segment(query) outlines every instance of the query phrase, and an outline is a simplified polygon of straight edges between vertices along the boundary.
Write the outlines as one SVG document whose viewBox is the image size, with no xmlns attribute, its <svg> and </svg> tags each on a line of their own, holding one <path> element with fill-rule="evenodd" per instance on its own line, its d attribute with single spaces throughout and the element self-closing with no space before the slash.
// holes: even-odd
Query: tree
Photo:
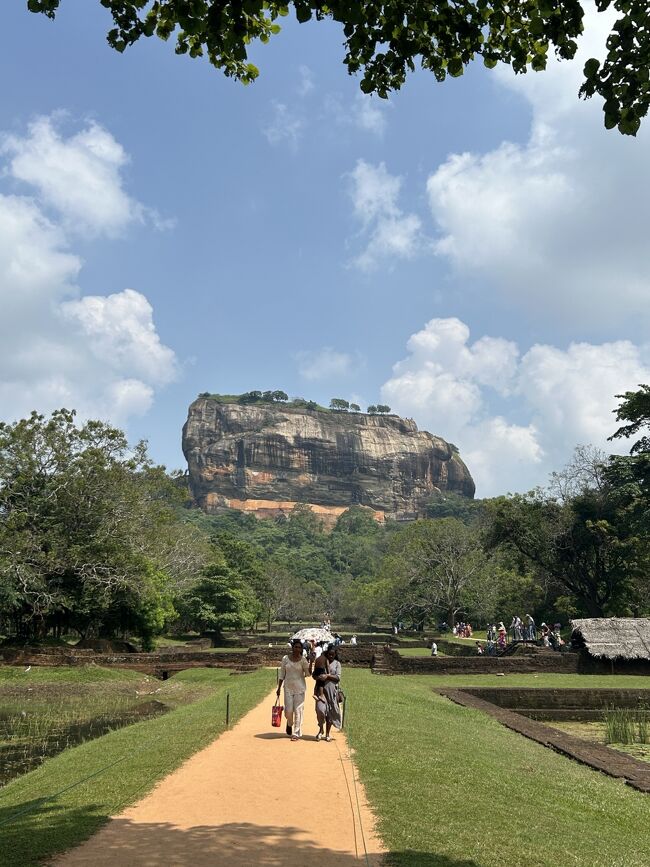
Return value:
<svg viewBox="0 0 650 867">
<path fill-rule="evenodd" d="M 350 406 L 350 410 L 352 410 L 354 412 L 360 412 L 360 407 L 359 405 L 355 403 L 351 403 Z"/>
<path fill-rule="evenodd" d="M 251 628 L 257 620 L 260 612 L 260 607 L 250 586 L 236 573 L 229 569 L 222 557 L 217 557 L 216 562 L 205 568 L 202 578 L 180 599 L 179 607 L 184 618 L 201 631 L 215 631 L 219 637 L 225 629 L 238 629 Z"/>
<path fill-rule="evenodd" d="M 136 631 L 149 641 L 152 628 L 162 628 L 166 613 L 171 614 L 171 598 L 205 562 L 206 548 L 202 534 L 180 521 L 178 508 L 184 496 L 182 489 L 148 458 L 144 442 L 131 449 L 122 431 L 96 420 L 77 426 L 74 412 L 63 409 L 46 418 L 36 413 L 14 424 L 0 424 L 0 611 L 11 624 L 12 631 L 27 638 L 44 637 L 50 630 L 75 629 L 83 635 Z"/>
<path fill-rule="evenodd" d="M 452 517 L 439 520 L 419 520 L 402 530 L 394 539 L 382 567 L 383 574 L 392 580 L 392 608 L 395 618 L 409 620 L 421 626 L 438 614 L 442 614 L 450 625 L 454 624 L 457 614 L 477 607 L 477 601 L 489 586 L 487 558 L 483 551 L 478 532 Z"/>
<path fill-rule="evenodd" d="M 272 393 L 273 400 L 279 402 L 284 402 L 288 401 L 288 396 L 285 392 L 280 390 L 277 390 Z"/>
<path fill-rule="evenodd" d="M 635 435 L 645 428 L 650 428 L 650 385 L 641 384 L 636 392 L 629 391 L 615 396 L 623 401 L 616 411 L 616 420 L 629 422 L 622 426 L 608 439 L 628 438 Z M 630 453 L 637 454 L 643 452 L 650 452 L 650 435 L 645 435 L 631 446 Z"/>
<path fill-rule="evenodd" d="M 343 399 L 337 398 L 332 398 L 330 402 L 330 409 L 341 411 L 348 411 L 349 407 L 349 402 Z"/>
<path fill-rule="evenodd" d="M 206 54 L 211 64 L 229 76 L 250 84 L 260 72 L 248 59 L 249 46 L 257 41 L 266 43 L 281 30 L 278 19 L 289 14 L 291 6 L 299 23 L 330 18 L 342 26 L 345 49 L 344 62 L 350 74 L 361 73 L 360 90 L 385 98 L 404 84 L 407 74 L 419 66 L 432 72 L 438 81 L 462 75 L 466 67 L 479 57 L 488 69 L 505 62 L 517 73 L 545 70 L 550 52 L 562 60 L 574 57 L 583 28 L 584 8 L 580 0 L 529 0 L 514 5 L 506 0 L 459 0 L 450 4 L 436 0 L 408 3 L 403 0 L 387 0 L 383 4 L 353 3 L 343 0 L 293 0 L 289 3 L 272 0 L 250 0 L 245 4 L 221 0 L 99 0 L 112 14 L 114 26 L 108 33 L 108 44 L 121 53 L 141 38 L 155 36 L 165 40 L 176 35 L 176 53 L 196 58 Z M 646 0 L 596 0 L 601 13 L 613 7 L 619 14 L 607 41 L 608 53 L 603 63 L 591 58 L 585 65 L 580 95 L 587 98 L 597 94 L 602 97 L 606 128 L 617 126 L 621 133 L 635 135 L 650 105 L 650 88 L 648 84 L 648 32 L 650 17 Z M 54 18 L 62 0 L 28 0 L 28 10 Z"/>
<path fill-rule="evenodd" d="M 367 413 L 369 414 L 373 414 L 377 413 L 377 406 L 375 405 L 369 405 L 367 408 Z"/>
<path fill-rule="evenodd" d="M 376 408 L 376 412 L 380 414 L 386 414 L 390 413 L 391 409 L 391 407 L 386 405 L 377 405 Z"/>
<path fill-rule="evenodd" d="M 450 517 L 458 519 L 467 524 L 473 524 L 481 520 L 484 509 L 484 501 L 471 499 L 453 492 L 448 491 L 435 493 L 427 504 L 426 509 L 427 517 L 437 519 Z"/>
<path fill-rule="evenodd" d="M 630 613 L 630 609 L 641 604 L 636 591 L 646 579 L 650 566 L 650 552 L 647 533 L 641 533 L 631 518 L 631 505 L 634 501 L 625 480 L 617 477 L 610 464 L 595 465 L 590 470 L 583 465 L 584 452 L 579 452 L 577 458 L 579 467 L 571 466 L 562 475 L 566 479 L 579 481 L 573 489 L 562 484 L 558 490 L 568 492 L 559 497 L 556 484 L 547 490 L 539 489 L 528 494 L 499 498 L 489 503 L 490 520 L 486 535 L 487 544 L 492 547 L 502 546 L 521 555 L 524 562 L 535 568 L 540 576 L 549 576 L 575 599 L 578 609 L 593 617 Z"/>
<path fill-rule="evenodd" d="M 247 392 L 243 393 L 239 398 L 239 403 L 246 404 L 258 402 L 263 399 L 263 393 L 258 390 L 254 390 Z"/>
</svg>

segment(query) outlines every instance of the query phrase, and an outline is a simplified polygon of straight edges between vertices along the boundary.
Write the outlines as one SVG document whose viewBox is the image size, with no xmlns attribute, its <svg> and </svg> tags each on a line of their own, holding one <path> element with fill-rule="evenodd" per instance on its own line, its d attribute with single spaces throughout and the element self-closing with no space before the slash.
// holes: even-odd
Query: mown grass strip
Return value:
<svg viewBox="0 0 650 867">
<path fill-rule="evenodd" d="M 649 797 L 580 765 L 510 731 L 482 713 L 456 705 L 431 691 L 432 681 L 439 685 L 442 679 L 414 676 L 376 677 L 365 671 L 349 670 L 343 673 L 348 702 L 346 728 L 369 798 L 378 818 L 379 830 L 391 853 L 390 863 L 404 867 L 498 867 L 506 863 L 540 867 L 561 865 L 646 867 L 650 864 Z"/>
<path fill-rule="evenodd" d="M 232 725 L 260 701 L 273 685 L 276 673 L 266 670 L 230 677 L 227 670 L 195 670 L 177 674 L 177 678 L 210 685 L 214 689 L 210 696 L 179 708 L 159 718 L 124 728 L 64 752 L 0 790 L 0 867 L 29 867 L 86 839 L 112 816 L 147 793 L 155 783 L 225 730 L 225 695 L 230 692 L 230 719 Z"/>
</svg>

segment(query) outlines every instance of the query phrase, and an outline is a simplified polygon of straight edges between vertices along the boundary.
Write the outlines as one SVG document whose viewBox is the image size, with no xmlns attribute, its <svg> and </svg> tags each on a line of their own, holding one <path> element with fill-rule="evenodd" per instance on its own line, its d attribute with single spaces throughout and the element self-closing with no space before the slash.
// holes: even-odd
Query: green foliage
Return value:
<svg viewBox="0 0 650 867">
<path fill-rule="evenodd" d="M 149 461 L 144 442 L 130 448 L 122 432 L 97 420 L 75 425 L 74 412 L 61 409 L 46 418 L 36 413 L 14 424 L 0 424 L 0 615 L 13 633 L 28 639 L 44 637 L 50 629 L 112 635 L 130 631 L 141 632 L 147 644 L 173 612 L 171 597 L 173 587 L 182 585 L 203 564 L 207 546 L 199 533 L 179 520 L 179 508 L 185 496 L 177 483 Z"/>
<path fill-rule="evenodd" d="M 437 492 L 426 506 L 427 517 L 434 519 L 451 517 L 459 520 L 466 524 L 473 524 L 481 521 L 484 515 L 484 501 L 472 499 L 450 492 Z"/>
<path fill-rule="evenodd" d="M 462 75 L 468 65 L 479 58 L 488 69 L 505 62 L 517 73 L 545 70 L 550 52 L 561 59 L 573 59 L 583 27 L 584 7 L 580 0 L 527 0 L 514 6 L 504 0 L 460 0 L 451 4 L 428 0 L 416 4 L 392 0 L 379 5 L 352 3 L 346 0 L 292 0 L 250 0 L 246 3 L 216 3 L 209 0 L 160 0 L 99 0 L 112 15 L 114 26 L 108 33 L 108 43 L 120 53 L 141 38 L 155 36 L 165 40 L 175 35 L 175 52 L 195 58 L 206 55 L 212 65 L 246 84 L 255 80 L 260 72 L 248 57 L 249 46 L 258 41 L 264 44 L 281 30 L 278 19 L 288 15 L 292 8 L 298 23 L 331 19 L 341 25 L 345 49 L 344 62 L 350 74 L 360 73 L 360 90 L 387 98 L 391 91 L 398 90 L 418 65 L 433 73 L 437 81 Z M 621 133 L 635 135 L 649 107 L 648 44 L 649 15 L 646 0 L 596 0 L 599 12 L 614 7 L 618 15 L 607 41 L 607 55 L 602 65 L 595 59 L 587 60 L 580 94 L 586 98 L 598 94 L 604 99 L 605 127 L 617 127 Z M 28 10 L 54 18 L 62 0 L 28 0 Z"/>
<path fill-rule="evenodd" d="M 202 578 L 187 591 L 179 601 L 179 609 L 186 622 L 190 623 L 201 631 L 214 631 L 220 634 L 226 629 L 249 629 L 253 627 L 259 615 L 259 604 L 249 584 L 222 562 L 205 567 Z"/>
<path fill-rule="evenodd" d="M 367 408 L 367 413 L 372 415 L 377 413 L 377 406 L 375 405 L 369 405 Z"/>
<path fill-rule="evenodd" d="M 350 407 L 349 401 L 339 398 L 332 398 L 330 401 L 330 409 L 341 411 L 348 411 Z"/>
<path fill-rule="evenodd" d="M 376 412 L 379 414 L 387 414 L 391 412 L 391 407 L 387 405 L 383 405 L 379 404 L 376 407 Z"/>
<path fill-rule="evenodd" d="M 486 538 L 489 547 L 501 547 L 516 553 L 542 578 L 550 577 L 576 600 L 578 609 L 592 617 L 632 614 L 630 607 L 647 606 L 647 601 L 640 598 L 637 587 L 647 584 L 650 555 L 647 531 L 639 533 L 629 518 L 629 497 L 625 491 L 608 481 L 604 473 L 598 488 L 589 487 L 561 502 L 551 493 L 539 490 L 523 495 L 500 498 L 490 503 L 490 522 Z"/>
<path fill-rule="evenodd" d="M 637 434 L 645 428 L 650 430 L 650 385 L 642 384 L 636 392 L 629 391 L 615 396 L 623 401 L 616 411 L 616 418 L 618 422 L 625 421 L 629 423 L 620 427 L 609 439 L 628 438 Z M 631 454 L 637 454 L 650 452 L 650 436 L 645 435 L 631 446 Z"/>
<path fill-rule="evenodd" d="M 382 572 L 391 582 L 391 607 L 397 619 L 416 624 L 420 627 L 442 615 L 450 625 L 454 623 L 458 613 L 471 611 L 483 614 L 487 605 L 487 597 L 494 585 L 489 579 L 489 565 L 477 530 L 453 518 L 446 518 L 438 520 L 420 520 L 405 528 L 395 536 L 382 565 Z"/>
</svg>

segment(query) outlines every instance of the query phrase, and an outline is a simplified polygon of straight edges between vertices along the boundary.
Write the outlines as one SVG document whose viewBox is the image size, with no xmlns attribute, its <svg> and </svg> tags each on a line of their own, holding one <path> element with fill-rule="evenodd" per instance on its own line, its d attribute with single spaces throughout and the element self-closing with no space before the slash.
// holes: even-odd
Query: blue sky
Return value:
<svg viewBox="0 0 650 867">
<path fill-rule="evenodd" d="M 489 73 L 477 67 L 443 85 L 419 72 L 388 102 L 360 95 L 357 81 L 346 74 L 337 25 L 285 23 L 281 35 L 252 53 L 262 72 L 257 83 L 245 88 L 203 63 L 174 55 L 172 45 L 148 39 L 119 56 L 104 43 L 110 17 L 97 1 L 65 0 L 55 23 L 28 13 L 20 3 L 0 10 L 0 28 L 13 36 L 0 56 L 3 97 L 0 107 L 0 296 L 0 414 L 7 419 L 65 404 L 124 425 L 132 438 L 148 438 L 153 457 L 171 467 L 183 466 L 179 436 L 189 402 L 202 390 L 234 392 L 267 387 L 320 400 L 341 396 L 365 404 L 381 401 L 459 445 L 483 495 L 528 489 L 565 461 L 579 442 L 603 446 L 613 427 L 614 394 L 650 379 L 648 331 L 650 264 L 647 235 L 650 182 L 647 128 L 633 141 L 602 129 L 599 105 L 576 100 L 582 61 L 516 79 L 506 70 Z M 593 14 L 585 40 L 587 56 L 602 43 L 606 20 Z"/>
</svg>

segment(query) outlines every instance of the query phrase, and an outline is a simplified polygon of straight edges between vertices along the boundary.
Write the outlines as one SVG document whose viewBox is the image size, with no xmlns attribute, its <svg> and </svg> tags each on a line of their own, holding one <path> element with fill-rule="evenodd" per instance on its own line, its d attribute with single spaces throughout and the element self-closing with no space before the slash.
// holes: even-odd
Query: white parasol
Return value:
<svg viewBox="0 0 650 867">
<path fill-rule="evenodd" d="M 330 630 L 322 628 L 311 627 L 313 628 L 305 628 L 300 630 L 293 635 L 291 639 L 299 639 L 303 641 L 328 642 L 333 641 L 333 636 Z"/>
</svg>

